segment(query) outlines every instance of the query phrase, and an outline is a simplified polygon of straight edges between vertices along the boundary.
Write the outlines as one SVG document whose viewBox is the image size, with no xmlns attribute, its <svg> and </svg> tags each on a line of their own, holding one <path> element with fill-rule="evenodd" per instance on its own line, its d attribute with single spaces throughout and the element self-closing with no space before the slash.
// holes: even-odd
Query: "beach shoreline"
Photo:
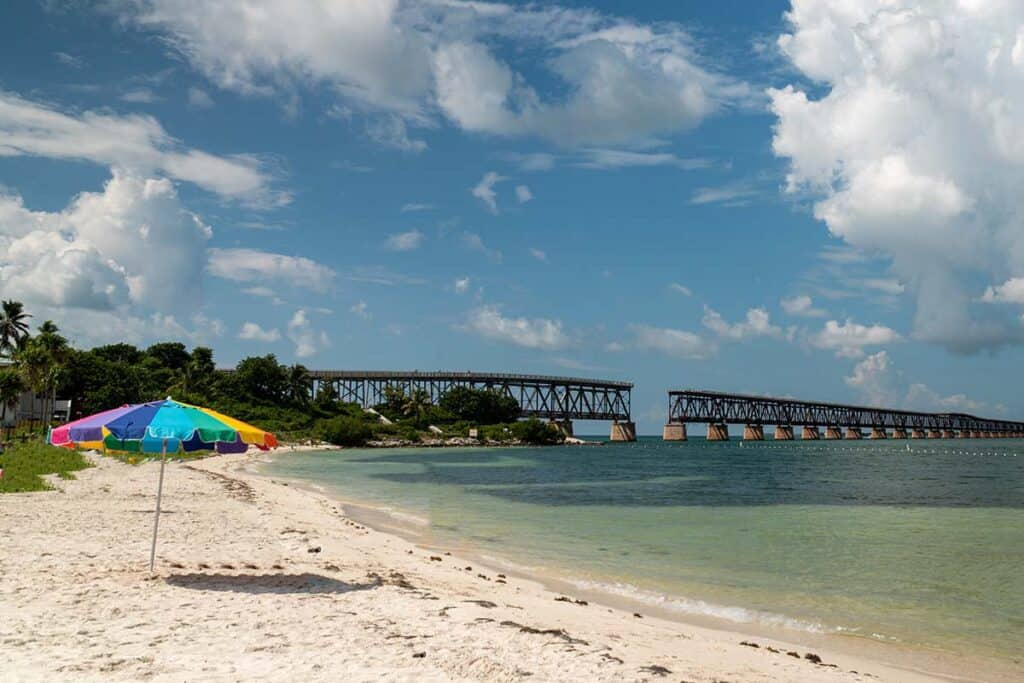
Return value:
<svg viewBox="0 0 1024 683">
<path fill-rule="evenodd" d="M 97 467 L 80 472 L 76 480 L 58 482 L 57 492 L 0 495 L 0 533 L 6 548 L 0 556 L 0 611 L 15 617 L 0 626 L 0 652 L 11 680 L 182 680 L 382 680 L 534 680 L 841 681 L 1012 680 L 997 670 L 948 671 L 942 661 L 924 656 L 900 666 L 824 643 L 812 649 L 798 642 L 667 618 L 648 608 L 637 618 L 630 610 L 569 587 L 553 586 L 438 549 L 423 548 L 396 534 L 376 530 L 348 515 L 341 500 L 251 471 L 264 454 L 238 454 L 167 465 L 156 578 L 146 572 L 158 462 L 133 466 L 96 456 Z"/>
</svg>

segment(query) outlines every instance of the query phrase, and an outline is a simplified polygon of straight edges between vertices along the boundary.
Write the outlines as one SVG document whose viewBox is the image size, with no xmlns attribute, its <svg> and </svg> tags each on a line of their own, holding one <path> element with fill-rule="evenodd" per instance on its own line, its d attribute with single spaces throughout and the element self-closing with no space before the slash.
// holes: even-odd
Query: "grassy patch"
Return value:
<svg viewBox="0 0 1024 683">
<path fill-rule="evenodd" d="M 55 447 L 36 441 L 9 444 L 4 454 L 0 454 L 0 466 L 3 470 L 3 479 L 0 479 L 0 493 L 48 490 L 52 488 L 39 476 L 46 474 L 57 474 L 64 479 L 73 479 L 71 472 L 84 469 L 91 466 L 82 454 L 76 451 Z"/>
</svg>

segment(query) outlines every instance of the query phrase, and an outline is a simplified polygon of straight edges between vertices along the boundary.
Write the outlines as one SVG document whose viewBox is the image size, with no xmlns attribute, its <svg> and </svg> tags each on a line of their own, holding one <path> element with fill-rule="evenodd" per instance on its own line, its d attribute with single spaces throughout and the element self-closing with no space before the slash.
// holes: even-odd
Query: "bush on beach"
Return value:
<svg viewBox="0 0 1024 683">
<path fill-rule="evenodd" d="M 84 469 L 91 466 L 82 453 L 70 449 L 58 448 L 35 441 L 23 441 L 9 444 L 4 453 L 0 454 L 0 469 L 3 469 L 3 477 L 0 481 L 0 493 L 49 490 L 53 488 L 44 481 L 40 475 L 57 474 L 63 479 L 74 479 L 72 472 Z"/>
</svg>

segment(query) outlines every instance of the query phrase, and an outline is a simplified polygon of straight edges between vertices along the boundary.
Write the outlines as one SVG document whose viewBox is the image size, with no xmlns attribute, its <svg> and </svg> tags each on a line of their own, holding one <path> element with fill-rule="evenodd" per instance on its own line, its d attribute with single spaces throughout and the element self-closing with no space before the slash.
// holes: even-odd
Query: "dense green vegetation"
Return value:
<svg viewBox="0 0 1024 683">
<path fill-rule="evenodd" d="M 0 454 L 0 467 L 3 471 L 3 476 L 0 480 L 0 493 L 46 490 L 52 488 L 39 475 L 55 473 L 66 479 L 74 479 L 73 472 L 90 466 L 82 454 L 72 450 L 53 447 L 36 440 L 10 444 L 4 453 Z"/>
<path fill-rule="evenodd" d="M 23 391 L 30 390 L 50 401 L 56 397 L 72 399 L 73 419 L 126 404 L 155 400 L 169 396 L 184 402 L 205 406 L 275 433 L 282 442 L 321 439 L 341 446 L 358 446 L 374 439 L 418 440 L 435 436 L 427 431 L 432 425 L 441 429 L 444 436 L 468 436 L 470 428 L 478 427 L 483 437 L 498 441 L 516 440 L 540 444 L 561 442 L 560 432 L 537 420 L 517 421 L 520 410 L 515 399 L 500 392 L 485 389 L 453 388 L 434 406 L 425 392 L 391 387 L 375 410 L 393 423 L 388 425 L 356 404 L 341 402 L 329 386 L 324 386 L 314 398 L 310 394 L 311 383 L 304 365 L 282 365 L 273 354 L 242 359 L 231 372 L 217 372 L 212 349 L 199 346 L 190 350 L 180 342 L 161 342 L 142 350 L 125 342 L 81 350 L 72 348 L 52 321 L 45 321 L 33 335 L 27 321 L 29 317 L 19 302 L 4 301 L 0 310 L 0 357 L 9 363 L 0 369 L 0 404 L 5 412 Z M 47 425 L 36 425 L 38 431 L 44 433 Z"/>
</svg>

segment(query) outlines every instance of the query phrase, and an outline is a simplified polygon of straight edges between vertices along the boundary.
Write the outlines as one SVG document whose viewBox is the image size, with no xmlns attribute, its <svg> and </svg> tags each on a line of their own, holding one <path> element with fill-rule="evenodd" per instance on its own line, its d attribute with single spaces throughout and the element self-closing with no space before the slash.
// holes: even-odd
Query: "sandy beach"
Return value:
<svg viewBox="0 0 1024 683">
<path fill-rule="evenodd" d="M 236 455 L 167 465 L 156 574 L 147 571 L 158 463 L 129 466 L 101 456 L 74 481 L 55 481 L 58 491 L 0 496 L 0 657 L 4 681 L 73 680 L 325 680 L 366 681 L 389 680 L 538 680 L 805 681 L 906 681 L 947 680 L 848 653 L 640 615 L 551 591 L 533 580 L 501 575 L 470 560 L 418 547 L 399 537 L 376 531 L 346 517 L 341 504 L 318 494 L 247 472 L 258 456 Z"/>
</svg>

